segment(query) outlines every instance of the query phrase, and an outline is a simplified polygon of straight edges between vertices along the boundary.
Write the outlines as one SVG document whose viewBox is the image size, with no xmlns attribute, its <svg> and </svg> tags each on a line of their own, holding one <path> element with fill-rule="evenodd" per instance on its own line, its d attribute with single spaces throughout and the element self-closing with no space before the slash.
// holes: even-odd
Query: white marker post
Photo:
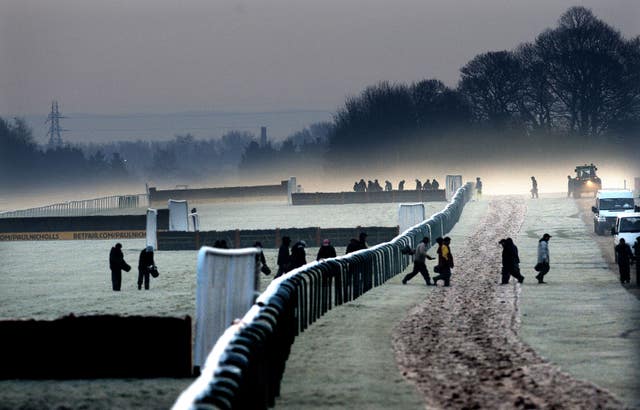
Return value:
<svg viewBox="0 0 640 410">
<path fill-rule="evenodd" d="M 399 209 L 399 233 L 401 234 L 408 229 L 424 221 L 425 219 L 425 209 L 424 204 L 420 203 L 415 203 L 413 204 L 400 204 Z"/>
<path fill-rule="evenodd" d="M 146 246 L 152 246 L 157 251 L 157 215 L 158 213 L 156 209 L 148 208 L 146 215 Z"/>
<path fill-rule="evenodd" d="M 288 203 L 290 206 L 292 203 L 292 194 L 297 192 L 298 191 L 296 177 L 290 177 L 287 185 L 287 189 Z"/>
<path fill-rule="evenodd" d="M 455 193 L 462 185 L 462 175 L 447 175 L 446 178 L 446 193 L 445 191 L 447 201 L 450 201 Z"/>
<path fill-rule="evenodd" d="M 186 200 L 178 200 L 168 199 L 169 217 L 169 231 L 181 231 L 185 232 L 189 230 L 188 217 L 189 212 L 188 209 L 188 204 Z"/>
<path fill-rule="evenodd" d="M 234 250 L 202 247 L 198 253 L 195 328 L 194 361 L 194 367 L 202 368 L 207 357 L 217 340 L 232 323 L 234 319 L 243 317 L 253 304 L 256 296 L 257 288 L 256 284 L 257 272 L 256 256 L 260 253 L 260 249 L 256 248 L 232 249 Z"/>
</svg>

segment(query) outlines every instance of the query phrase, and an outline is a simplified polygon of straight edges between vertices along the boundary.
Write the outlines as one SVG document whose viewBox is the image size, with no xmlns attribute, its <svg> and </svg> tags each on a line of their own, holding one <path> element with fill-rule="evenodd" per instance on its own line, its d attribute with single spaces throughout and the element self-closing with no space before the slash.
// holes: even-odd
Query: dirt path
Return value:
<svg viewBox="0 0 640 410">
<path fill-rule="evenodd" d="M 526 207 L 524 200 L 516 198 L 493 200 L 486 215 L 464 244 L 452 243 L 452 254 L 458 255 L 451 288 L 439 287 L 429 294 L 425 302 L 413 309 L 395 330 L 393 342 L 398 364 L 405 377 L 416 385 L 430 407 L 445 408 L 621 408 L 625 407 L 609 393 L 592 384 L 575 379 L 544 360 L 518 338 L 519 323 L 518 302 L 520 286 L 513 283 L 503 286 L 497 285 L 497 277 L 501 266 L 500 253 L 496 244 L 500 238 L 516 235 L 523 223 Z M 525 282 L 534 279 L 529 276 Z"/>
</svg>

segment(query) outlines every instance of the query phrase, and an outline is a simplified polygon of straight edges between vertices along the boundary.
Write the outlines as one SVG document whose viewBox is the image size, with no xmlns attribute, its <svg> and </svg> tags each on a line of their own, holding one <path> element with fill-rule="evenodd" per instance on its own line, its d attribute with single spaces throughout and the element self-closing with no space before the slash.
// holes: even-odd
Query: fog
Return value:
<svg viewBox="0 0 640 410">
<path fill-rule="evenodd" d="M 298 182 L 306 192 L 339 191 L 350 191 L 355 181 L 361 178 L 368 180 L 378 179 L 383 186 L 386 179 L 390 180 L 395 190 L 400 180 L 405 179 L 405 189 L 415 189 L 415 179 L 425 180 L 436 178 L 443 189 L 446 175 L 463 175 L 463 182 L 475 182 L 475 177 L 480 177 L 483 182 L 483 192 L 487 195 L 528 195 L 531 185 L 530 176 L 536 176 L 540 194 L 567 192 L 567 175 L 575 176 L 574 167 L 592 162 L 598 166 L 597 174 L 602 180 L 604 189 L 623 188 L 626 179 L 627 189 L 633 189 L 634 177 L 640 177 L 640 170 L 628 164 L 621 163 L 614 159 L 597 161 L 590 158 L 581 160 L 546 161 L 538 163 L 517 161 L 494 164 L 465 164 L 451 165 L 429 164 L 387 169 L 380 165 L 371 167 L 368 172 L 353 171 L 342 173 L 342 177 L 307 174 L 303 171 L 297 174 Z"/>
<path fill-rule="evenodd" d="M 338 174 L 331 171 L 300 169 L 275 170 L 254 176 L 240 176 L 236 175 L 216 176 L 196 181 L 186 179 L 180 182 L 192 188 L 249 185 L 276 184 L 294 175 L 304 192 L 320 192 L 351 191 L 355 181 L 360 179 L 371 180 L 378 179 L 382 186 L 387 178 L 396 190 L 399 181 L 405 179 L 405 190 L 415 189 L 415 178 L 423 180 L 436 178 L 443 189 L 446 175 L 462 175 L 464 182 L 474 182 L 476 177 L 482 177 L 484 195 L 528 195 L 531 188 L 530 176 L 535 176 L 538 182 L 540 195 L 555 193 L 567 193 L 567 175 L 575 176 L 574 166 L 592 162 L 598 166 L 598 175 L 602 180 L 604 189 L 624 188 L 625 180 L 627 189 L 633 189 L 634 177 L 640 177 L 640 168 L 637 163 L 610 158 L 605 159 L 592 156 L 581 156 L 577 155 L 563 160 L 554 160 L 528 161 L 521 159 L 496 163 L 475 164 L 466 162 L 443 164 L 427 163 L 397 167 L 387 167 L 382 164 L 373 164 L 367 171 L 355 170 L 344 170 Z M 73 200 L 86 199 L 115 195 L 145 193 L 145 184 L 137 181 L 121 181 L 117 183 L 85 186 L 75 184 L 56 186 L 34 190 L 28 187 L 0 197 L 0 210 L 20 209 Z M 160 179 L 156 181 L 148 181 L 150 186 L 156 186 L 161 189 L 175 188 L 176 183 L 166 183 Z"/>
</svg>

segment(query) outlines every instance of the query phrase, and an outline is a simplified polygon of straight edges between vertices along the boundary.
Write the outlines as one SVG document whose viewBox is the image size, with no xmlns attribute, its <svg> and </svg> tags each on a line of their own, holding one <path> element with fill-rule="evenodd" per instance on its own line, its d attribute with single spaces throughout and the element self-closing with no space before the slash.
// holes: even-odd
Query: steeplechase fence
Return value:
<svg viewBox="0 0 640 410">
<path fill-rule="evenodd" d="M 20 210 L 0 212 L 0 218 L 44 217 L 57 216 L 89 216 L 116 209 L 126 209 L 145 208 L 149 206 L 148 194 L 132 194 L 130 195 L 118 195 L 92 199 L 63 202 L 44 206 Z"/>
<path fill-rule="evenodd" d="M 342 256 L 308 264 L 274 280 L 240 321 L 227 328 L 209 354 L 199 376 L 190 387 L 181 394 L 173 408 L 177 410 L 214 408 L 223 409 L 265 409 L 274 406 L 280 391 L 280 385 L 290 350 L 296 336 L 332 308 L 351 301 L 403 271 L 411 262 L 411 256 L 402 254 L 401 249 L 406 246 L 414 247 L 425 235 L 433 239 L 449 232 L 458 221 L 465 205 L 471 198 L 473 185 L 469 182 L 457 190 L 450 203 L 442 210 L 425 221 L 406 230 L 392 240 L 361 251 Z"/>
</svg>

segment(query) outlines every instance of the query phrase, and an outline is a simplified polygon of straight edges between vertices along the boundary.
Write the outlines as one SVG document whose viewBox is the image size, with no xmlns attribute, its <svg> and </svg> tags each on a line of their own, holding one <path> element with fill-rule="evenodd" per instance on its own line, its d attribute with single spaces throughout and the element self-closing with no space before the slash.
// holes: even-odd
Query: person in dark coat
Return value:
<svg viewBox="0 0 640 410">
<path fill-rule="evenodd" d="M 532 199 L 536 198 L 537 200 L 538 196 L 538 184 L 536 179 L 533 175 L 531 178 L 532 187 L 530 193 L 531 191 L 531 197 Z"/>
<path fill-rule="evenodd" d="M 346 252 L 344 253 L 348 254 L 354 252 L 359 249 L 359 243 L 358 239 L 354 238 L 351 238 L 349 243 L 346 248 Z"/>
<path fill-rule="evenodd" d="M 287 236 L 283 236 L 281 240 L 281 245 L 279 249 L 277 261 L 278 269 L 275 278 L 279 277 L 290 270 L 291 258 L 290 254 L 289 247 L 291 243 L 291 239 Z"/>
<path fill-rule="evenodd" d="M 399 183 L 398 188 L 399 191 L 403 191 L 404 190 L 405 180 L 401 180 Z"/>
<path fill-rule="evenodd" d="M 428 191 L 428 190 L 432 190 L 432 184 L 430 180 L 428 179 L 426 179 L 423 185 L 423 190 Z"/>
<path fill-rule="evenodd" d="M 431 183 L 431 189 L 436 190 L 440 189 L 439 188 L 439 182 L 434 178 Z"/>
<path fill-rule="evenodd" d="M 617 262 L 619 267 L 620 281 L 622 284 L 626 284 L 630 283 L 630 265 L 632 262 L 633 255 L 630 246 L 626 242 L 624 238 L 621 238 L 618 245 L 615 246 L 615 251 L 617 258 Z"/>
<path fill-rule="evenodd" d="M 502 261 L 501 284 L 509 284 L 510 275 L 517 279 L 519 283 L 523 283 L 524 279 L 520 272 L 519 264 L 520 262 L 517 248 L 511 238 L 507 238 L 499 241 L 499 244 L 503 246 L 502 257 Z"/>
<path fill-rule="evenodd" d="M 415 180 L 416 184 L 416 188 L 415 188 L 417 191 L 421 191 L 422 189 L 422 182 L 418 179 Z"/>
<path fill-rule="evenodd" d="M 252 245 L 256 248 L 260 249 L 260 253 L 256 255 L 256 263 L 257 269 L 261 272 L 266 275 L 270 275 L 271 271 L 266 262 L 266 259 L 262 250 L 263 247 L 261 242 L 257 241 Z"/>
<path fill-rule="evenodd" d="M 392 184 L 389 180 L 385 180 L 385 191 L 392 191 Z"/>
<path fill-rule="evenodd" d="M 329 239 L 324 239 L 322 245 L 319 250 L 317 256 L 316 260 L 319 261 L 323 259 L 332 258 L 336 257 L 337 256 L 335 248 L 332 246 Z"/>
<path fill-rule="evenodd" d="M 141 251 L 139 259 L 138 268 L 139 273 L 137 282 L 139 291 L 141 290 L 143 282 L 144 282 L 145 291 L 149 289 L 149 285 L 150 275 L 151 269 L 155 267 L 153 246 L 148 246 Z"/>
<path fill-rule="evenodd" d="M 633 246 L 634 254 L 635 252 L 636 273 L 636 286 L 640 287 L 640 236 L 638 236 Z"/>
<path fill-rule="evenodd" d="M 537 263 L 534 269 L 540 273 L 535 276 L 539 284 L 544 284 L 544 277 L 550 270 L 550 257 L 549 246 L 548 242 L 552 236 L 547 233 L 546 232 L 539 241 L 538 246 L 538 256 Z"/>
<path fill-rule="evenodd" d="M 306 241 L 302 240 L 297 242 L 292 246 L 291 251 L 291 270 L 298 268 L 306 264 L 306 251 L 305 253 Z"/>
<path fill-rule="evenodd" d="M 121 291 L 121 280 L 122 278 L 121 271 L 124 270 L 128 272 L 130 270 L 130 266 L 125 262 L 122 250 L 122 246 L 119 242 L 111 249 L 109 257 L 109 262 L 111 273 L 112 287 L 113 291 Z"/>
<path fill-rule="evenodd" d="M 481 177 L 476 177 L 476 181 L 475 185 L 477 198 L 478 200 L 481 198 L 482 194 L 483 183 L 482 182 L 480 178 Z"/>
<path fill-rule="evenodd" d="M 438 257 L 438 261 L 437 270 L 438 276 L 433 277 L 433 285 L 436 286 L 439 280 L 443 280 L 445 286 L 450 286 L 451 270 L 454 266 L 453 257 L 451 253 L 450 246 L 450 238 L 448 237 L 443 238 L 439 237 L 436 240 L 439 246 L 437 251 Z"/>
<path fill-rule="evenodd" d="M 406 275 L 402 280 L 402 284 L 404 285 L 415 276 L 419 273 L 421 274 L 425 281 L 427 286 L 431 286 L 431 281 L 428 270 L 426 264 L 426 259 L 432 260 L 436 259 L 427 254 L 427 251 L 430 240 L 428 237 L 424 237 L 413 252 L 414 256 L 414 264 L 412 272 Z"/>
<path fill-rule="evenodd" d="M 363 249 L 367 249 L 368 247 L 367 242 L 366 244 L 366 239 L 368 235 L 364 232 L 359 233 L 359 239 L 352 238 L 346 249 L 346 254 L 354 252 Z"/>
<path fill-rule="evenodd" d="M 368 247 L 366 240 L 368 236 L 365 232 L 360 232 L 359 237 L 359 241 L 361 249 L 367 249 Z"/>
<path fill-rule="evenodd" d="M 226 241 L 227 240 L 221 239 L 223 240 L 217 240 L 215 241 L 213 246 L 214 248 L 223 249 L 229 249 L 228 245 Z"/>
</svg>

